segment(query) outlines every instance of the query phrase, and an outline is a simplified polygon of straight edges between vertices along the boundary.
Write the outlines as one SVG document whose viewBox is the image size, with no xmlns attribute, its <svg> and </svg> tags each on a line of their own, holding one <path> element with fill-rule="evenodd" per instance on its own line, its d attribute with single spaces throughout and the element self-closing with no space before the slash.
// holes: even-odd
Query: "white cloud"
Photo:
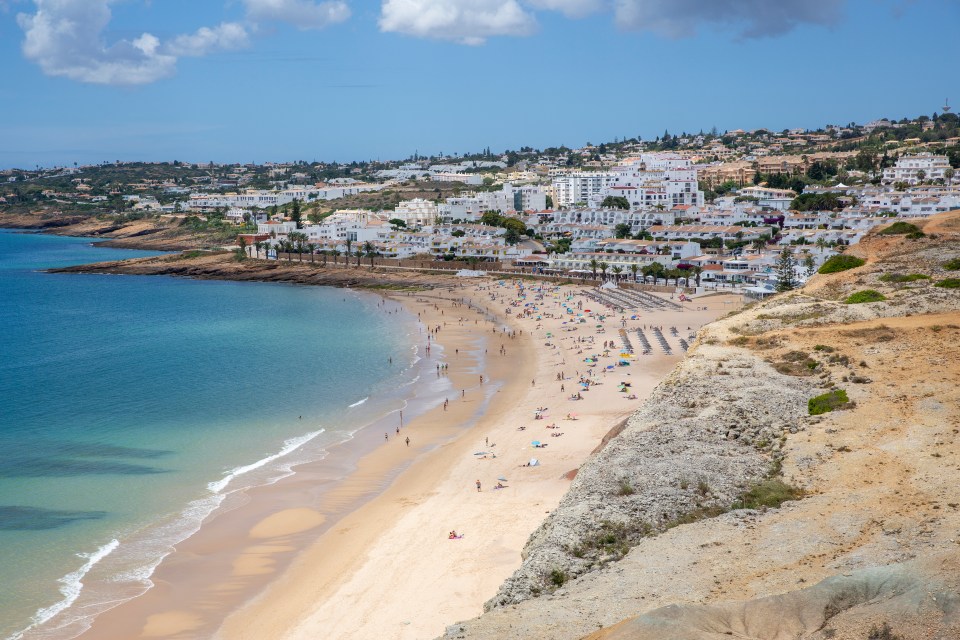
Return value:
<svg viewBox="0 0 960 640">
<path fill-rule="evenodd" d="M 249 39 L 246 29 L 238 23 L 222 23 L 215 28 L 202 27 L 193 34 L 188 34 L 177 36 L 166 45 L 165 49 L 173 55 L 184 57 L 190 56 L 197 57 L 206 55 L 211 52 L 219 50 L 234 50 L 243 48 L 249 45 Z"/>
<path fill-rule="evenodd" d="M 571 18 L 579 18 L 606 9 L 609 4 L 607 0 L 526 0 L 526 4 L 537 9 L 542 9 L 558 11 Z"/>
<path fill-rule="evenodd" d="M 217 49 L 232 49 L 247 45 L 246 31 L 240 24 L 225 23 L 213 28 L 202 28 L 193 34 L 177 36 L 165 44 L 149 32 L 131 40 L 122 39 L 111 43 L 105 41 L 103 34 L 111 19 L 110 5 L 118 0 L 33 0 L 37 12 L 18 14 L 17 21 L 25 36 L 22 46 L 23 56 L 39 65 L 45 74 L 89 83 L 115 85 L 137 85 L 150 83 L 174 75 L 178 57 L 205 55 Z"/>
<path fill-rule="evenodd" d="M 315 2 L 311 0 L 243 0 L 247 10 L 248 17 L 254 21 L 276 21 L 289 23 L 301 29 L 319 29 L 345 21 L 350 17 L 351 11 L 347 3 L 341 0 L 332 0 L 320 2 Z"/>
<path fill-rule="evenodd" d="M 840 18 L 845 0 L 615 0 L 615 20 L 618 26 L 627 30 L 650 30 L 672 37 L 685 37 L 694 35 L 700 23 L 725 23 L 739 26 L 743 37 L 756 37 L 780 35 L 789 31 L 801 24 L 827 25 L 836 23 Z"/>
<path fill-rule="evenodd" d="M 382 31 L 399 33 L 421 37 L 449 40 L 468 45 L 483 44 L 488 37 L 505 35 L 514 36 L 529 35 L 536 30 L 537 24 L 533 15 L 522 8 L 516 0 L 384 0 L 379 24 Z"/>
</svg>

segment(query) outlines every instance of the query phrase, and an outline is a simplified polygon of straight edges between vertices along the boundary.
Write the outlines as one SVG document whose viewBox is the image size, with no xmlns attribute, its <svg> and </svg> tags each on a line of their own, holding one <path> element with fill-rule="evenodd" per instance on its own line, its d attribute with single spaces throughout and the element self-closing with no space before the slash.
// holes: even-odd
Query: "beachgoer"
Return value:
<svg viewBox="0 0 960 640">
<path fill-rule="evenodd" d="M 482 491 L 481 490 L 481 482 L 478 480 L 476 480 L 476 487 L 478 492 Z"/>
<path fill-rule="evenodd" d="M 385 432 L 384 437 L 385 435 L 385 441 L 388 440 L 388 433 Z"/>
<path fill-rule="evenodd" d="M 406 446 L 409 447 L 410 442 L 410 438 L 408 437 L 406 437 Z"/>
</svg>

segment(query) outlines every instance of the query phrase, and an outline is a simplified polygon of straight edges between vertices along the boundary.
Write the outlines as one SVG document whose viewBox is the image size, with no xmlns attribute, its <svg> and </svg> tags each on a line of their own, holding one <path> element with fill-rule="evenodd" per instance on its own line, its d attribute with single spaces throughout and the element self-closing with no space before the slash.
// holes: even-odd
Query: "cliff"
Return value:
<svg viewBox="0 0 960 640">
<path fill-rule="evenodd" d="M 960 489 L 956 482 L 960 458 L 960 291 L 948 285 L 960 275 L 947 264 L 960 256 L 960 212 L 950 212 L 918 224 L 925 234 L 873 234 L 847 252 L 866 261 L 862 267 L 813 278 L 802 290 L 781 294 L 703 328 L 691 353 L 655 391 L 618 436 L 580 468 L 567 496 L 528 541 L 520 568 L 489 602 L 484 616 L 450 626 L 444 638 L 638 638 L 692 640 L 732 637 L 759 639 L 900 638 L 904 640 L 960 637 Z M 868 289 L 875 294 L 849 297 Z"/>
</svg>

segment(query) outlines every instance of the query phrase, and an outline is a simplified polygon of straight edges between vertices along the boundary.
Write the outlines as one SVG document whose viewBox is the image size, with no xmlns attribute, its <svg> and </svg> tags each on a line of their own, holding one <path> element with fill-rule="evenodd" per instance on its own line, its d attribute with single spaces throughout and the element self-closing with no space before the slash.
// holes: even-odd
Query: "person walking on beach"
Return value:
<svg viewBox="0 0 960 640">
<path fill-rule="evenodd" d="M 406 446 L 409 447 L 410 442 L 410 438 L 408 437 L 406 437 L 405 442 L 406 442 Z"/>
<path fill-rule="evenodd" d="M 481 492 L 481 483 L 478 478 L 478 480 L 476 480 L 476 488 L 478 492 Z"/>
<path fill-rule="evenodd" d="M 386 431 L 384 435 L 385 436 L 385 440 L 386 442 L 389 438 L 388 434 Z"/>
</svg>

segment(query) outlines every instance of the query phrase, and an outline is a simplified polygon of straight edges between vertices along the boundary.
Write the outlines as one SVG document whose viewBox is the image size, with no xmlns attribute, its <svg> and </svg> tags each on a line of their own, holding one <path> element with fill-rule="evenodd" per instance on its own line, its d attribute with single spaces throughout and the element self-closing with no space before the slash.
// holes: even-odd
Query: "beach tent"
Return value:
<svg viewBox="0 0 960 640">
<path fill-rule="evenodd" d="M 611 281 L 607 281 L 609 282 L 604 283 L 600 288 L 605 290 L 616 289 L 618 288 L 616 284 Z"/>
</svg>

